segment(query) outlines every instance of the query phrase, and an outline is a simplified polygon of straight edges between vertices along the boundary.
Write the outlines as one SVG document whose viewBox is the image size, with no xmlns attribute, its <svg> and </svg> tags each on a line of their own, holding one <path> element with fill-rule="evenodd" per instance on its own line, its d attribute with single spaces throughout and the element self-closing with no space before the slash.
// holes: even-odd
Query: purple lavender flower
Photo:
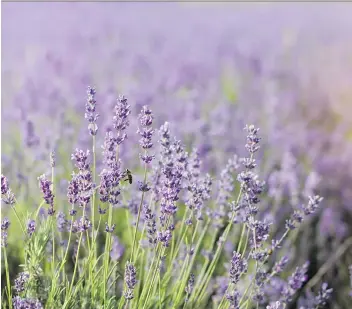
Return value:
<svg viewBox="0 0 352 309">
<path fill-rule="evenodd" d="M 306 274 L 308 270 L 309 263 L 307 261 L 306 263 L 301 266 L 303 267 L 297 267 L 295 271 L 293 273 L 288 279 L 288 284 L 291 289 L 291 295 L 302 287 L 303 283 L 307 280 L 308 276 Z"/>
<path fill-rule="evenodd" d="M 160 203 L 161 211 L 161 217 L 160 217 L 162 225 L 166 224 L 165 223 L 166 217 L 171 216 L 175 214 L 177 210 L 176 202 L 179 198 L 178 195 L 181 190 L 182 178 L 182 169 L 173 156 L 173 148 L 170 142 L 170 136 L 168 123 L 165 123 L 160 129 L 160 138 L 159 142 L 161 146 L 161 159 L 160 161 L 161 171 L 163 175 L 162 180 L 162 188 L 159 193 L 161 194 L 161 199 Z M 166 235 L 160 235 L 163 240 Z M 166 232 L 160 233 L 162 234 Z"/>
<path fill-rule="evenodd" d="M 165 247 L 168 247 L 172 238 L 172 234 L 170 229 L 166 229 L 165 231 L 158 231 L 157 234 L 157 238 L 160 243 Z"/>
<path fill-rule="evenodd" d="M 8 218 L 4 218 L 1 224 L 1 246 L 3 247 L 7 247 L 8 243 L 7 240 L 8 236 L 8 232 L 7 231 L 10 225 L 10 222 Z"/>
<path fill-rule="evenodd" d="M 188 162 L 188 154 L 185 150 L 183 145 L 180 140 L 175 139 L 171 147 L 173 157 L 179 169 L 181 174 L 185 181 L 188 177 L 189 179 Z M 185 187 L 184 185 L 183 188 Z"/>
<path fill-rule="evenodd" d="M 254 291 L 254 295 L 252 296 L 252 300 L 259 305 L 263 305 L 264 303 L 264 292 L 262 290 L 258 289 Z"/>
<path fill-rule="evenodd" d="M 242 258 L 241 254 L 234 251 L 233 254 L 233 256 L 231 260 L 231 266 L 229 272 L 230 280 L 233 284 L 237 284 L 239 281 L 241 275 L 247 271 L 247 261 Z"/>
<path fill-rule="evenodd" d="M 143 106 L 143 107 L 139 115 L 139 121 L 141 126 L 138 130 L 137 132 L 141 137 L 139 141 L 140 146 L 145 150 L 145 152 L 140 154 L 140 159 L 147 164 L 151 162 L 153 160 L 154 156 L 155 155 L 149 155 L 147 151 L 153 147 L 152 138 L 154 131 L 151 126 L 153 122 L 153 116 L 152 111 L 147 107 L 149 106 Z"/>
<path fill-rule="evenodd" d="M 127 100 L 122 94 L 117 101 L 117 103 L 114 110 L 115 114 L 113 118 L 113 126 L 116 130 L 117 134 L 115 141 L 117 145 L 119 145 L 127 138 L 127 134 L 125 132 L 126 129 L 129 125 L 128 115 L 130 114 L 130 106 L 127 102 Z"/>
<path fill-rule="evenodd" d="M 91 227 L 91 223 L 87 216 L 83 217 L 82 217 L 77 220 L 73 222 L 73 229 L 78 232 L 84 232 L 86 231 Z"/>
<path fill-rule="evenodd" d="M 98 207 L 98 211 L 100 215 L 102 215 L 106 214 L 107 210 L 107 208 L 103 209 L 104 208 L 101 208 L 100 204 Z"/>
<path fill-rule="evenodd" d="M 76 149 L 74 153 L 71 156 L 71 160 L 74 160 L 75 164 L 79 171 L 84 171 L 88 169 L 89 169 L 89 163 L 90 165 L 89 159 L 90 155 L 90 151 L 88 149 L 85 153 L 84 151 L 80 149 Z"/>
<path fill-rule="evenodd" d="M 248 225 L 253 232 L 253 240 L 252 247 L 256 246 L 257 247 L 264 241 L 269 237 L 269 231 L 270 225 L 266 222 L 255 220 L 251 217 L 248 221 Z"/>
<path fill-rule="evenodd" d="M 307 216 L 312 214 L 318 209 L 320 204 L 323 199 L 323 198 L 318 195 L 311 197 L 310 195 L 309 197 L 309 201 L 307 205 L 303 207 L 304 214 Z"/>
<path fill-rule="evenodd" d="M 112 131 L 108 131 L 105 135 L 104 142 L 103 147 L 102 145 L 104 162 L 108 167 L 112 168 L 114 164 L 116 161 L 116 150 L 117 144 Z"/>
<path fill-rule="evenodd" d="M 328 284 L 324 282 L 322 285 L 318 295 L 315 297 L 315 301 L 314 301 L 316 308 L 319 308 L 321 306 L 325 306 L 327 302 L 330 298 L 333 291 L 333 289 L 332 288 L 328 289 Z"/>
<path fill-rule="evenodd" d="M 13 305 L 14 309 L 43 309 L 43 307 L 39 300 L 38 299 L 30 298 L 22 298 L 18 296 L 17 296 L 13 298 Z"/>
<path fill-rule="evenodd" d="M 198 178 L 200 174 L 201 161 L 200 159 L 198 150 L 195 147 L 191 152 L 188 166 L 189 178 L 191 178 L 193 180 Z"/>
<path fill-rule="evenodd" d="M 163 159 L 169 158 L 171 155 L 171 146 L 170 135 L 169 124 L 170 123 L 166 122 L 160 127 L 159 131 L 160 139 L 159 137 L 159 142 L 161 146 L 161 155 Z"/>
<path fill-rule="evenodd" d="M 212 215 L 214 220 L 213 221 L 214 226 L 222 226 L 227 215 L 229 211 L 228 204 L 234 189 L 234 179 L 233 174 L 239 166 L 237 154 L 233 156 L 233 157 L 229 159 L 225 167 L 220 174 L 220 179 L 218 183 L 218 191 L 216 199 L 216 204 L 217 206 Z"/>
<path fill-rule="evenodd" d="M 117 224 L 114 224 L 110 227 L 106 221 L 105 226 L 105 231 L 108 233 L 113 233 L 115 229 L 116 225 Z"/>
<path fill-rule="evenodd" d="M 101 172 L 100 177 L 101 178 L 99 191 L 100 197 L 101 202 L 108 202 L 113 205 L 117 205 L 119 202 L 118 198 L 120 194 L 119 183 L 123 176 L 120 169 L 120 164 L 116 164 L 114 168 L 111 170 L 107 170 L 105 169 Z"/>
<path fill-rule="evenodd" d="M 73 209 L 70 209 L 69 212 L 70 217 L 71 216 L 75 216 L 77 214 L 77 210 Z"/>
<path fill-rule="evenodd" d="M 96 123 L 99 116 L 100 115 L 96 113 L 96 105 L 95 94 L 96 92 L 94 88 L 88 87 L 87 92 L 87 100 L 85 108 L 86 108 L 85 117 L 85 119 L 87 119 L 89 123 L 88 128 L 90 135 L 94 136 L 97 134 L 98 128 L 97 123 Z"/>
<path fill-rule="evenodd" d="M 146 223 L 147 234 L 148 240 L 150 244 L 155 245 L 157 241 L 156 234 L 157 230 L 156 227 L 156 223 L 155 216 L 150 208 L 146 203 L 143 207 L 144 219 Z"/>
<path fill-rule="evenodd" d="M 186 287 L 185 289 L 186 295 L 187 293 L 186 300 L 184 301 L 188 301 L 188 297 L 189 297 L 193 290 L 193 288 L 195 281 L 195 275 L 192 273 L 191 273 Z"/>
<path fill-rule="evenodd" d="M 246 125 L 246 127 L 244 128 L 247 132 L 248 133 L 247 138 L 247 142 L 245 146 L 249 153 L 253 154 L 254 153 L 260 148 L 259 143 L 260 139 L 258 136 L 259 128 L 255 128 L 254 125 Z"/>
<path fill-rule="evenodd" d="M 289 260 L 287 256 L 283 256 L 280 260 L 276 262 L 273 268 L 273 270 L 275 273 L 279 273 L 283 271 L 283 270 L 287 264 Z"/>
<path fill-rule="evenodd" d="M 2 173 L 1 175 L 1 194 L 4 195 L 8 192 L 9 188 L 9 185 L 8 180 Z"/>
<path fill-rule="evenodd" d="M 255 215 L 258 213 L 258 209 L 256 206 L 260 201 L 258 197 L 263 191 L 264 183 L 259 181 L 257 175 L 251 171 L 247 170 L 239 174 L 237 178 L 241 185 L 241 187 L 244 193 L 243 197 L 243 201 L 246 214 L 247 218 Z"/>
<path fill-rule="evenodd" d="M 68 200 L 71 205 L 73 205 L 78 202 L 79 198 L 79 177 L 78 175 L 73 173 L 71 181 L 69 183 L 67 190 L 67 194 Z"/>
<path fill-rule="evenodd" d="M 123 178 L 123 174 L 121 170 L 121 162 L 117 156 L 117 146 L 121 144 L 127 137 L 125 131 L 129 125 L 128 115 L 130 114 L 130 107 L 127 103 L 127 99 L 121 95 L 115 107 L 115 114 L 113 118 L 113 125 L 116 131 L 116 138 L 112 131 L 106 133 L 103 148 L 104 163 L 110 168 L 108 169 L 104 169 L 100 175 L 101 178 L 99 192 L 101 202 L 108 202 L 113 205 L 118 205 L 118 197 L 120 194 L 119 184 L 121 179 Z"/>
<path fill-rule="evenodd" d="M 239 304 L 240 296 L 239 292 L 236 290 L 232 291 L 234 292 L 227 292 L 226 295 L 226 299 L 229 301 L 230 305 L 230 309 L 238 309 L 240 308 Z"/>
<path fill-rule="evenodd" d="M 196 210 L 197 212 L 197 217 L 198 221 L 203 219 L 202 215 L 202 211 L 204 204 L 210 197 L 211 188 L 212 182 L 211 176 L 207 174 L 205 178 L 203 179 L 196 179 L 192 180 L 195 181 L 189 185 L 188 188 L 190 195 L 189 199 L 186 201 L 186 205 L 192 210 Z"/>
<path fill-rule="evenodd" d="M 147 192 L 151 189 L 150 188 L 147 183 L 146 183 L 139 181 L 137 182 L 138 186 L 138 190 L 142 192 Z"/>
<path fill-rule="evenodd" d="M 47 179 L 45 174 L 42 175 L 38 177 L 39 182 L 39 186 L 43 194 L 43 198 L 45 201 L 48 206 L 49 204 L 49 210 L 51 209 L 50 213 L 53 213 L 54 197 L 54 195 L 51 188 L 52 183 L 51 181 Z"/>
<path fill-rule="evenodd" d="M 9 226 L 10 226 L 10 222 L 8 218 L 5 217 L 2 222 L 1 225 L 1 230 L 4 231 L 8 230 Z"/>
<path fill-rule="evenodd" d="M 2 175 L 1 181 L 2 201 L 6 204 L 11 205 L 15 204 L 16 201 L 15 196 L 9 187 L 8 181 L 6 177 Z"/>
<path fill-rule="evenodd" d="M 71 159 L 75 161 L 75 165 L 79 171 L 77 175 L 73 175 L 71 183 L 69 184 L 68 193 L 69 198 L 70 202 L 77 202 L 78 200 L 80 206 L 84 207 L 89 204 L 93 191 L 95 184 L 93 184 L 92 173 L 90 169 L 90 164 L 89 159 L 90 155 L 90 151 L 88 149 L 85 153 L 83 150 L 76 149 L 74 153 L 72 154 Z"/>
<path fill-rule="evenodd" d="M 261 269 L 258 269 L 255 275 L 255 282 L 258 287 L 262 287 L 267 279 L 268 278 L 268 274 L 265 270 Z"/>
<path fill-rule="evenodd" d="M 124 292 L 124 297 L 128 300 L 134 299 L 133 298 L 133 291 L 137 283 L 136 276 L 136 271 L 135 267 L 132 263 L 128 262 L 127 261 L 125 268 L 125 283 L 127 287 L 127 288 Z"/>
<path fill-rule="evenodd" d="M 302 206 L 303 210 L 303 211 L 299 210 L 295 210 L 291 215 L 289 219 L 286 220 L 286 228 L 291 230 L 296 228 L 298 224 L 299 224 L 304 221 L 304 216 L 308 216 L 313 214 L 318 208 L 320 203 L 323 199 L 323 198 L 317 195 L 313 197 L 309 197 L 309 200 L 307 205 Z"/>
<path fill-rule="evenodd" d="M 27 226 L 27 234 L 28 232 L 29 236 L 33 236 L 32 235 L 35 231 L 36 227 L 36 223 L 34 219 L 33 221 L 32 219 L 28 221 Z"/>
<path fill-rule="evenodd" d="M 15 285 L 14 287 L 17 293 L 20 293 L 24 291 L 26 286 L 26 284 L 28 281 L 30 276 L 28 272 L 21 272 L 15 280 Z"/>
</svg>

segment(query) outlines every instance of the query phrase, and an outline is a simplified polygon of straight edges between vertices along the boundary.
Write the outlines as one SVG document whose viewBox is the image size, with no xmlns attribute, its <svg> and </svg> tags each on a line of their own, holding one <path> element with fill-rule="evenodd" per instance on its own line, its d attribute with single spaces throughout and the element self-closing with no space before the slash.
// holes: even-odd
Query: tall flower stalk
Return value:
<svg viewBox="0 0 352 309">
<path fill-rule="evenodd" d="M 96 92 L 95 88 L 89 86 L 87 90 L 87 99 L 85 107 L 85 118 L 88 122 L 88 129 L 89 133 L 92 137 L 92 152 L 93 162 L 92 171 L 93 175 L 92 182 L 93 180 L 93 185 L 95 188 L 96 180 L 96 136 L 98 132 L 98 128 L 97 121 L 100 115 L 96 111 L 96 101 L 95 96 Z M 96 259 L 96 244 L 94 235 L 95 227 L 95 206 L 96 190 L 93 190 L 92 196 L 91 209 L 92 234 L 92 249 L 94 253 L 94 262 Z"/>
<path fill-rule="evenodd" d="M 121 169 L 121 161 L 119 157 L 119 147 L 124 142 L 127 137 L 126 129 L 129 125 L 129 121 L 128 117 L 130 113 L 130 106 L 124 96 L 120 96 L 114 108 L 113 127 L 115 131 L 110 131 L 106 133 L 103 149 L 104 162 L 109 169 L 104 169 L 100 175 L 101 179 L 99 191 L 101 202 L 109 202 L 108 217 L 105 246 L 105 252 L 103 266 L 104 264 L 104 280 L 103 285 L 104 305 L 106 305 L 107 289 L 108 271 L 111 246 L 111 234 L 110 230 L 112 226 L 113 212 L 113 207 L 119 203 L 118 198 L 120 194 L 119 182 L 123 179 L 124 175 Z"/>
<path fill-rule="evenodd" d="M 149 151 L 153 146 L 152 140 L 152 136 L 154 131 L 152 127 L 153 119 L 153 115 L 151 110 L 147 106 L 143 106 L 139 118 L 140 127 L 137 132 L 140 136 L 139 144 L 143 152 L 139 155 L 141 160 L 144 164 L 144 171 L 143 182 L 138 184 L 139 191 L 141 191 L 142 195 L 138 210 L 136 226 L 134 232 L 132 247 L 131 256 L 131 261 L 135 262 L 134 253 L 140 219 L 143 205 L 145 192 L 148 192 L 150 189 L 147 183 L 147 172 L 148 164 L 150 164 L 154 157 L 154 156 L 149 153 Z"/>
</svg>

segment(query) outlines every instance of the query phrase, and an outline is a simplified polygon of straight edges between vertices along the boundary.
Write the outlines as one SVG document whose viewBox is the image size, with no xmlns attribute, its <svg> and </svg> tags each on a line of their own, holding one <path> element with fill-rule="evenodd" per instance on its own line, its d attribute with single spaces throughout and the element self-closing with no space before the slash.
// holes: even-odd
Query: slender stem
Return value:
<svg viewBox="0 0 352 309">
<path fill-rule="evenodd" d="M 41 208 L 45 203 L 45 200 L 43 200 L 38 207 L 36 211 L 34 219 L 36 220 L 39 214 L 39 212 Z"/>
<path fill-rule="evenodd" d="M 145 192 L 143 191 L 138 211 L 137 220 L 135 229 L 134 234 L 132 246 L 131 256 L 130 260 L 134 262 L 134 251 L 137 235 L 138 228 L 141 214 L 142 206 L 143 208 L 143 203 Z M 144 178 L 143 182 L 144 186 L 146 184 L 147 172 L 147 165 L 145 162 Z"/>
<path fill-rule="evenodd" d="M 83 235 L 83 230 L 80 234 L 77 251 L 75 263 L 74 270 L 71 283 L 69 289 L 69 291 L 66 298 L 66 304 L 67 306 L 67 301 L 69 300 L 73 286 L 74 281 L 78 266 L 79 253 L 80 251 L 81 243 Z M 83 208 L 83 213 L 82 218 L 84 221 L 85 213 L 85 205 Z M 64 303 L 64 308 L 66 308 L 65 304 Z"/>
<path fill-rule="evenodd" d="M 208 220 L 205 226 L 204 226 L 202 234 L 201 234 L 197 243 L 196 248 L 194 252 L 191 260 L 188 266 L 188 268 L 186 272 L 185 278 L 186 279 L 181 281 L 180 287 L 177 294 L 175 303 L 174 304 L 174 308 L 176 308 L 184 290 L 188 281 L 189 276 L 193 267 L 197 254 L 200 248 L 202 242 L 205 236 L 207 231 L 210 224 L 210 220 Z"/>
<path fill-rule="evenodd" d="M 124 309 L 128 309 L 129 305 L 129 300 L 127 300 L 125 304 Z"/>
<path fill-rule="evenodd" d="M 51 219 L 52 237 L 52 272 L 54 275 L 55 271 L 55 232 L 54 221 L 54 217 L 53 215 Z M 51 187 L 52 193 L 54 197 L 53 202 L 53 207 L 54 209 L 55 195 L 54 177 L 54 167 L 52 166 L 51 172 L 52 170 L 52 174 L 51 183 L 52 181 Z"/>
<path fill-rule="evenodd" d="M 143 305 L 143 309 L 147 306 L 150 295 L 150 293 L 152 290 L 154 286 L 154 281 L 157 274 L 158 272 L 159 274 L 158 268 L 158 264 L 165 251 L 165 247 L 162 247 L 160 251 L 158 256 L 156 262 L 155 270 L 154 270 L 151 283 L 148 289 L 147 295 Z"/>
<path fill-rule="evenodd" d="M 206 287 L 214 270 L 218 260 L 220 258 L 220 254 L 223 248 L 229 233 L 233 224 L 233 221 L 236 213 L 234 211 L 233 213 L 230 220 L 223 234 L 224 235 L 223 240 L 217 249 L 213 260 L 212 261 L 210 267 L 201 283 L 200 288 L 199 286 L 200 297 L 198 298 L 198 302 L 200 302 L 206 290 Z M 242 187 L 236 201 L 236 205 L 238 205 L 240 198 L 242 194 Z M 193 295 L 195 296 L 195 292 Z"/>
<path fill-rule="evenodd" d="M 19 217 L 15 207 L 14 205 L 12 208 L 18 221 L 20 224 L 23 234 L 26 235 L 25 229 L 22 222 Z"/>
<path fill-rule="evenodd" d="M 93 163 L 93 172 L 92 170 L 93 176 L 93 182 L 95 185 L 96 181 L 96 149 L 95 151 L 96 145 L 96 139 L 94 134 L 92 137 L 92 145 Z M 93 243 L 93 239 L 95 230 L 95 204 L 96 190 L 93 190 L 92 201 L 91 208 L 92 226 L 92 241 Z M 94 247 L 92 243 L 92 250 L 94 250 L 94 259 L 96 259 L 96 253 Z"/>
<path fill-rule="evenodd" d="M 104 280 L 103 284 L 104 300 L 104 309 L 106 305 L 107 290 L 106 292 L 107 282 L 107 277 L 109 262 L 110 256 L 111 238 L 111 234 L 110 232 L 106 232 L 106 241 L 105 246 L 104 269 Z M 112 204 L 109 204 L 109 210 L 108 223 L 110 229 L 112 222 Z"/>
<path fill-rule="evenodd" d="M 8 295 L 9 307 L 10 309 L 13 308 L 12 303 L 12 294 L 10 280 L 9 274 L 9 270 L 7 256 L 6 248 L 5 246 L 3 247 L 4 255 L 5 266 L 6 278 Z"/>
<path fill-rule="evenodd" d="M 147 274 L 146 281 L 144 282 L 149 282 L 149 279 L 151 274 L 154 270 L 154 263 L 157 263 L 156 258 L 157 260 L 157 256 L 159 256 L 159 250 L 161 250 L 160 245 L 159 243 L 158 243 L 155 248 L 153 258 L 149 268 L 149 270 Z M 144 298 L 146 291 L 143 287 L 142 292 L 140 297 L 140 301 L 143 301 L 144 299 Z M 149 287 L 150 289 L 150 284 Z"/>
<path fill-rule="evenodd" d="M 249 236 L 249 229 L 247 229 L 246 240 L 244 248 L 242 253 L 242 257 L 243 257 L 247 249 Z M 238 253 L 240 252 L 238 251 L 237 251 Z"/>
<path fill-rule="evenodd" d="M 244 222 L 243 225 L 240 237 L 240 241 L 238 247 L 236 251 L 239 253 L 241 249 L 243 238 L 243 236 L 245 232 L 245 228 L 246 226 Z"/>
<path fill-rule="evenodd" d="M 158 283 L 159 287 L 159 291 L 158 289 L 159 295 L 159 309 L 163 308 L 162 307 L 161 300 L 161 275 L 159 271 L 159 283 L 158 281 L 159 285 Z"/>
</svg>

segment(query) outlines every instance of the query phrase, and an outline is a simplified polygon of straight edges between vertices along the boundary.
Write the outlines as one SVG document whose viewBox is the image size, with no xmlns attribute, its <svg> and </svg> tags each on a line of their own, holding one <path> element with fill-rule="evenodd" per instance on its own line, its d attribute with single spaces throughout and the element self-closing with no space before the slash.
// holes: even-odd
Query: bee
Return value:
<svg viewBox="0 0 352 309">
<path fill-rule="evenodd" d="M 132 182 L 133 180 L 131 171 L 128 169 L 126 169 L 124 174 L 126 178 L 125 177 L 124 181 L 128 181 L 130 185 L 131 183 L 132 185 Z"/>
<path fill-rule="evenodd" d="M 271 248 L 267 250 L 267 256 L 264 262 L 264 264 L 268 264 L 269 260 L 269 258 L 273 253 L 273 249 Z"/>
</svg>

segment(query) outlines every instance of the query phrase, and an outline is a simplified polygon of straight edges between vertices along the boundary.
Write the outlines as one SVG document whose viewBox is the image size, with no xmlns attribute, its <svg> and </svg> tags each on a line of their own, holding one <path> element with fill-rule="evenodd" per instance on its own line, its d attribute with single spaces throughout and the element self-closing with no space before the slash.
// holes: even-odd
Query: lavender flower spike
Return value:
<svg viewBox="0 0 352 309">
<path fill-rule="evenodd" d="M 231 260 L 231 265 L 229 273 L 230 275 L 230 279 L 233 284 L 237 284 L 239 280 L 241 275 L 247 271 L 247 263 L 243 258 L 242 260 L 241 254 L 240 254 L 235 251 L 234 250 L 233 256 Z"/>
<path fill-rule="evenodd" d="M 28 272 L 23 272 L 18 275 L 18 276 L 15 280 L 15 289 L 17 292 L 18 293 L 23 292 L 25 290 L 25 286 L 30 276 Z"/>
<path fill-rule="evenodd" d="M 8 179 L 2 174 L 1 177 L 1 194 L 3 195 L 2 200 L 5 204 L 11 205 L 15 204 L 15 197 L 14 195 L 9 187 Z"/>
<path fill-rule="evenodd" d="M 120 96 L 115 107 L 115 114 L 113 118 L 113 126 L 117 132 L 117 136 L 115 140 L 117 145 L 119 145 L 127 138 L 127 134 L 125 132 L 126 129 L 129 125 L 128 115 L 130 114 L 130 106 L 127 102 L 127 100 L 123 95 L 121 96 Z"/>
<path fill-rule="evenodd" d="M 27 234 L 28 232 L 29 236 L 33 236 L 32 235 L 34 232 L 36 228 L 36 224 L 35 220 L 29 220 L 27 224 Z"/>
<path fill-rule="evenodd" d="M 145 150 L 144 154 L 140 154 L 140 158 L 143 162 L 148 163 L 149 163 L 153 160 L 154 156 L 147 153 L 147 151 L 153 147 L 152 138 L 154 130 L 153 130 L 151 126 L 153 122 L 153 116 L 152 111 L 147 107 L 149 106 L 143 106 L 143 107 L 140 114 L 139 115 L 140 127 L 137 132 L 141 137 L 139 141 L 140 146 Z"/>
<path fill-rule="evenodd" d="M 47 179 L 45 174 L 42 175 L 38 177 L 39 182 L 39 186 L 43 194 L 43 198 L 48 205 L 53 206 L 54 196 L 51 189 L 51 185 L 52 185 L 51 181 Z"/>
<path fill-rule="evenodd" d="M 7 231 L 10 225 L 10 222 L 8 218 L 4 218 L 1 224 L 1 246 L 3 247 L 7 247 L 8 244 L 7 241 L 8 234 Z"/>
<path fill-rule="evenodd" d="M 129 300 L 133 299 L 133 291 L 137 283 L 136 276 L 136 270 L 134 265 L 132 264 L 134 263 L 127 262 L 125 269 L 125 283 L 127 287 L 128 288 L 124 291 L 124 295 L 127 300 Z"/>
<path fill-rule="evenodd" d="M 94 88 L 88 87 L 87 94 L 88 95 L 86 105 L 85 119 L 87 119 L 89 123 L 88 128 L 90 135 L 94 136 L 97 134 L 98 128 L 97 123 L 96 123 L 99 116 L 100 115 L 96 113 L 96 105 L 95 94 L 96 92 Z"/>
<path fill-rule="evenodd" d="M 42 309 L 43 307 L 42 305 L 38 299 L 26 298 L 22 298 L 18 296 L 17 296 L 13 298 L 13 305 L 14 309 Z"/>
<path fill-rule="evenodd" d="M 1 175 L 1 194 L 3 195 L 7 193 L 9 189 L 9 185 L 8 180 L 2 173 Z"/>
</svg>

